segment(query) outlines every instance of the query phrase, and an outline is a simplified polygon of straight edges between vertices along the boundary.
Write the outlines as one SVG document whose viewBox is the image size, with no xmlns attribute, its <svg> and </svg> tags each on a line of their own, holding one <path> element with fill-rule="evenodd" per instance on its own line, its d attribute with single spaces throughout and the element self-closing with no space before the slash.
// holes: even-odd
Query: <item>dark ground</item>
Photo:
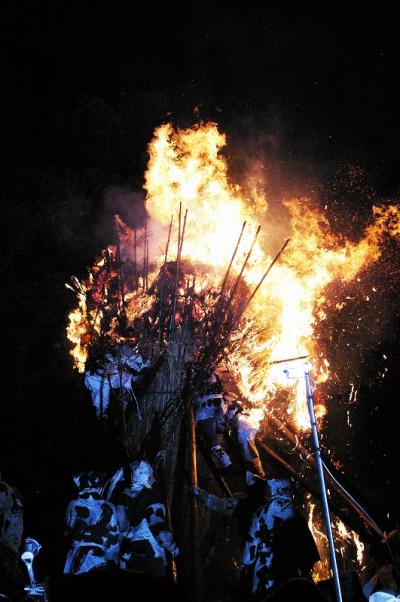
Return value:
<svg viewBox="0 0 400 602">
<path fill-rule="evenodd" d="M 1 391 L 0 462 L 5 478 L 17 485 L 24 495 L 30 535 L 36 531 L 38 507 L 42 520 L 52 520 L 47 511 L 49 490 L 53 492 L 52 508 L 56 514 L 70 496 L 70 478 L 75 468 L 96 463 L 110 469 L 120 463 L 122 451 L 99 432 L 81 378 L 72 373 L 65 333 L 66 317 L 75 301 L 63 285 L 73 273 L 80 277 L 112 236 L 112 214 L 127 211 L 119 202 L 119 195 L 106 193 L 116 187 L 133 192 L 136 203 L 128 220 L 140 209 L 147 146 L 155 127 L 166 120 L 188 127 L 198 118 L 215 120 L 228 135 L 227 155 L 236 179 L 255 160 L 268 162 L 268 194 L 277 200 L 283 193 L 318 197 L 337 229 L 355 237 L 369 216 L 373 201 L 396 199 L 400 188 L 398 165 L 399 121 L 397 21 L 388 5 L 346 5 L 311 2 L 295 9 L 284 3 L 215 1 L 209 0 L 124 8 L 113 1 L 99 4 L 21 1 L 3 8 L 2 95 L 5 106 L 2 115 L 2 288 L 1 305 L 3 348 Z M 355 342 L 352 334 L 341 334 L 341 318 L 331 315 L 334 344 L 327 347 L 340 378 L 332 387 L 324 442 L 343 463 L 346 477 L 384 526 L 394 528 L 399 507 L 393 490 L 399 470 L 396 411 L 399 380 L 399 310 L 398 247 L 390 242 L 375 272 L 367 275 L 380 291 L 372 310 L 353 302 L 347 318 L 355 324 L 360 314 L 366 318 Z M 348 384 L 353 378 L 360 387 L 357 403 L 348 404 Z M 339 296 L 348 292 L 338 285 L 333 293 Z M 354 427 L 345 429 L 349 415 Z"/>
</svg>

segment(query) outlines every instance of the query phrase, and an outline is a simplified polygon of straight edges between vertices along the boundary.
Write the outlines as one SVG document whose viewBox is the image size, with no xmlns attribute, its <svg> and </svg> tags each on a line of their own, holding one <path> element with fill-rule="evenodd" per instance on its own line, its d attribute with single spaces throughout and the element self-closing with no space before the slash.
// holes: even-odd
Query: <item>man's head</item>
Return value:
<svg viewBox="0 0 400 602">
<path fill-rule="evenodd" d="M 283 500 L 292 501 L 293 495 L 290 481 L 286 479 L 271 479 L 267 481 L 267 483 L 269 488 L 271 500 L 276 500 L 278 499 Z"/>
<path fill-rule="evenodd" d="M 102 490 L 105 483 L 105 474 L 100 472 L 94 471 L 85 471 L 73 477 L 74 482 L 78 487 L 80 495 L 84 493 L 96 493 L 100 494 Z"/>
<path fill-rule="evenodd" d="M 139 491 L 145 488 L 151 488 L 153 483 L 154 483 L 153 470 L 151 466 L 147 461 L 142 460 L 131 463 L 131 480 L 132 489 Z"/>
</svg>

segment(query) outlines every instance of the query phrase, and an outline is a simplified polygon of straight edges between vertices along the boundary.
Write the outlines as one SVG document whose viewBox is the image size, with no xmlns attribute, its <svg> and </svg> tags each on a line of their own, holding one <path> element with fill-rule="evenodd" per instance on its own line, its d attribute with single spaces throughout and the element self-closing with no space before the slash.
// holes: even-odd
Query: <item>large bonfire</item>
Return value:
<svg viewBox="0 0 400 602">
<path fill-rule="evenodd" d="M 255 421 L 272 409 L 277 389 L 288 388 L 287 412 L 297 430 L 307 429 L 309 424 L 302 381 L 295 379 L 291 385 L 280 362 L 285 359 L 309 357 L 319 383 L 329 378 L 329 363 L 313 334 L 317 322 L 324 319 L 325 289 L 334 280 L 350 282 L 380 257 L 382 242 L 388 234 L 399 238 L 400 231 L 399 210 L 395 205 L 374 206 L 370 224 L 357 243 L 333 234 L 325 215 L 306 199 L 290 199 L 283 202 L 288 215 L 287 231 L 282 233 L 282 244 L 287 236 L 290 240 L 282 254 L 259 287 L 278 249 L 270 248 L 274 223 L 268 223 L 268 201 L 258 190 L 249 198 L 245 198 L 240 188 L 229 183 L 227 163 L 221 152 L 227 139 L 212 122 L 181 130 L 175 130 L 169 124 L 158 127 L 149 146 L 150 158 L 145 178 L 147 220 L 138 231 L 131 230 L 117 217 L 118 244 L 109 246 L 93 267 L 87 280 L 72 282 L 78 296 L 78 306 L 70 315 L 68 330 L 75 367 L 83 373 L 89 351 L 106 338 L 107 344 L 123 342 L 131 325 L 131 335 L 143 316 L 147 316 L 162 348 L 167 332 L 161 332 L 168 321 L 166 315 L 157 315 L 156 289 L 160 284 L 160 271 L 168 276 L 161 285 L 166 312 L 176 311 L 173 322 L 180 326 L 179 306 L 191 299 L 193 317 L 197 311 L 195 322 L 204 322 L 212 307 L 223 316 L 226 331 L 218 359 L 227 362 L 243 397 L 253 405 Z M 204 330 L 200 344 L 203 349 L 208 337 Z M 320 417 L 327 411 L 321 404 L 317 409 Z M 168 295 L 175 298 L 168 309 L 166 299 Z M 147 339 L 153 355 L 155 341 Z M 125 322 L 121 329 L 121 315 Z"/>
<path fill-rule="evenodd" d="M 248 406 L 255 428 L 267 416 L 289 426 L 295 440 L 310 427 L 304 380 L 297 375 L 311 366 L 316 382 L 323 383 L 329 379 L 330 369 L 325 350 L 314 333 L 326 316 L 324 309 L 328 285 L 336 281 L 349 284 L 380 258 L 385 237 L 400 237 L 400 212 L 396 205 L 374 205 L 369 224 L 357 242 L 334 233 L 324 213 L 307 198 L 285 199 L 282 204 L 287 224 L 278 232 L 269 217 L 267 198 L 255 187 L 247 198 L 239 186 L 229 183 L 227 162 L 222 153 L 227 140 L 213 122 L 186 129 L 175 129 L 169 124 L 157 128 L 148 149 L 150 158 L 145 176 L 145 221 L 138 229 L 129 228 L 118 215 L 115 219 L 116 242 L 102 251 L 85 280 L 72 279 L 71 285 L 77 296 L 77 307 L 70 313 L 67 331 L 75 367 L 79 372 L 96 371 L 109 381 L 117 379 L 122 415 L 124 441 L 128 449 L 135 450 L 142 444 L 152 426 L 149 418 L 142 420 L 143 407 L 150 402 L 164 420 L 164 447 L 169 447 L 169 483 L 173 486 L 175 478 L 177 425 L 187 406 L 188 388 L 193 392 L 211 370 L 222 370 Z M 129 401 L 123 384 L 124 367 L 138 357 L 153 368 L 151 386 L 146 385 Z M 356 533 L 347 531 L 339 520 L 335 529 L 342 542 L 352 538 L 360 558 L 362 546 Z M 309 503 L 310 523 L 318 540 L 324 537 L 313 520 L 314 504 Z M 320 396 L 316 408 L 317 417 L 322 418 L 328 410 Z M 296 377 L 292 378 L 288 366 L 298 368 Z M 128 401 L 135 407 L 129 415 Z"/>
</svg>

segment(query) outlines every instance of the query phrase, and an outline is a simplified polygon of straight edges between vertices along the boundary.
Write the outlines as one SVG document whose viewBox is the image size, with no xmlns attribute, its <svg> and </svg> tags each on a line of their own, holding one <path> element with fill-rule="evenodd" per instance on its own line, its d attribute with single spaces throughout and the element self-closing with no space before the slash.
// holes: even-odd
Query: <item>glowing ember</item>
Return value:
<svg viewBox="0 0 400 602">
<path fill-rule="evenodd" d="M 321 560 L 314 565 L 312 573 L 313 579 L 317 582 L 321 580 L 330 579 L 332 576 L 332 572 L 329 565 L 327 550 L 327 538 L 324 532 L 319 527 L 315 514 L 316 505 L 309 501 L 308 504 L 308 526 L 312 534 L 317 545 Z"/>
<path fill-rule="evenodd" d="M 248 334 L 229 354 L 229 366 L 243 395 L 259 411 L 255 414 L 257 421 L 273 406 L 277 391 L 286 395 L 289 416 L 298 429 L 308 429 L 309 423 L 303 377 L 287 380 L 280 360 L 305 356 L 312 358 L 314 375 L 318 383 L 329 379 L 329 365 L 314 336 L 315 325 L 325 318 L 324 307 L 326 286 L 335 280 L 349 282 L 379 258 L 385 235 L 400 237 L 399 207 L 393 206 L 374 207 L 374 221 L 366 229 L 362 238 L 356 243 L 334 235 L 325 216 L 306 199 L 291 199 L 282 203 L 288 225 L 282 232 L 282 240 L 289 236 L 290 242 L 243 316 L 238 333 L 233 333 L 233 340 L 244 332 Z M 181 251 L 183 261 L 192 266 L 192 288 L 198 295 L 206 286 L 219 288 L 242 228 L 246 224 L 232 267 L 232 274 L 238 273 L 249 250 L 260 222 L 264 223 L 267 216 L 267 201 L 258 193 L 251 198 L 245 198 L 240 188 L 229 183 L 227 162 L 220 152 L 227 141 L 213 123 L 194 126 L 189 129 L 175 130 L 169 124 L 158 127 L 149 146 L 150 161 L 145 175 L 146 205 L 149 217 L 146 227 L 150 240 L 149 266 L 157 272 L 163 261 L 171 215 L 174 219 L 169 254 L 175 258 L 178 237 L 177 216 L 182 203 L 182 216 L 187 209 L 184 241 Z M 91 291 L 91 307 L 82 291 L 78 293 L 78 308 L 71 312 L 68 332 L 76 368 L 83 371 L 90 340 L 96 332 L 96 312 L 102 312 L 101 302 L 97 308 L 92 304 L 97 298 L 93 289 L 97 286 L 102 296 L 106 292 L 112 300 L 113 271 L 101 274 L 102 266 L 98 263 L 95 278 L 83 283 L 84 292 Z M 268 236 L 275 228 L 273 223 L 265 225 L 254 244 L 243 278 L 249 291 L 254 289 L 278 249 L 271 248 Z M 140 318 L 153 302 L 146 292 L 135 292 L 126 281 L 123 293 L 129 319 Z M 132 234 L 120 219 L 120 251 L 124 261 L 131 256 Z M 108 334 L 111 341 L 118 336 L 116 324 L 110 324 Z M 323 416 L 326 410 L 322 404 L 316 404 L 317 416 Z M 183 292 L 184 283 L 179 283 L 179 294 Z M 115 257 L 115 251 L 110 247 L 108 253 Z"/>
<path fill-rule="evenodd" d="M 362 566 L 364 558 L 365 545 L 362 543 L 358 535 L 358 534 L 353 531 L 352 532 L 353 540 L 356 547 L 357 555 L 357 561 L 360 566 Z"/>
<path fill-rule="evenodd" d="M 343 568 L 349 563 L 361 567 L 362 565 L 365 546 L 361 541 L 359 535 L 351 529 L 350 531 L 340 519 L 335 519 L 332 524 L 335 548 L 342 558 Z M 309 500 L 308 503 L 308 525 L 317 545 L 321 560 L 314 566 L 313 573 L 313 578 L 317 581 L 329 579 L 332 575 L 329 558 L 328 541 L 321 521 L 321 517 L 315 511 L 317 506 Z"/>
<path fill-rule="evenodd" d="M 69 314 L 69 323 L 67 327 L 67 334 L 68 338 L 74 346 L 70 353 L 74 360 L 74 367 L 80 372 L 84 372 L 87 355 L 87 349 L 90 337 L 90 323 L 93 322 L 93 328 L 95 332 L 97 328 L 95 321 L 95 316 L 92 312 L 88 312 L 86 304 L 86 295 L 82 292 L 77 292 L 78 302 L 78 307 Z"/>
</svg>

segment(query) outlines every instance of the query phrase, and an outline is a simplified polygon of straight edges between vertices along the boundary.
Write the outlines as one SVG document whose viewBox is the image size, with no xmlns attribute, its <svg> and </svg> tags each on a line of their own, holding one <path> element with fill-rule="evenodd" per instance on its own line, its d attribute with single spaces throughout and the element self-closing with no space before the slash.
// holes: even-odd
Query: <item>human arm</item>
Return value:
<svg viewBox="0 0 400 602">
<path fill-rule="evenodd" d="M 225 498 L 221 498 L 198 487 L 194 487 L 193 492 L 194 494 L 201 502 L 207 509 L 211 510 L 229 517 L 233 516 L 239 500 L 233 497 Z"/>
</svg>

